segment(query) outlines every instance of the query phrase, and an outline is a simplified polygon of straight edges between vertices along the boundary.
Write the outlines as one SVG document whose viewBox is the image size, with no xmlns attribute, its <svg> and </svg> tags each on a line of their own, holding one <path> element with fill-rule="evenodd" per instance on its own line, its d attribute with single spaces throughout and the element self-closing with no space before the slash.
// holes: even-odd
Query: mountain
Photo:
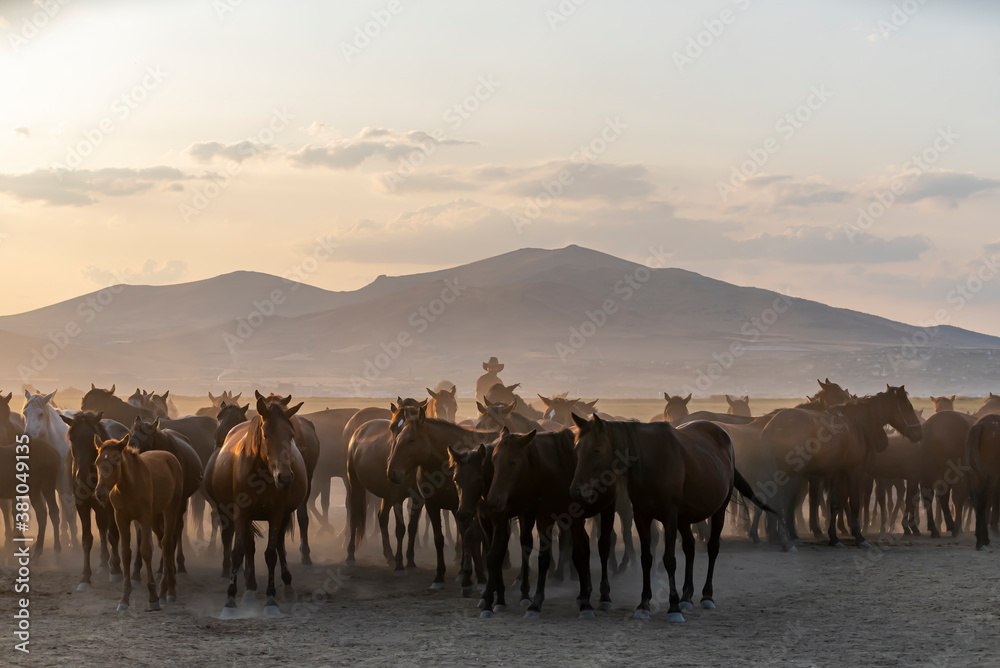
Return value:
<svg viewBox="0 0 1000 668">
<path fill-rule="evenodd" d="M 446 377 L 458 383 L 461 393 L 470 394 L 484 359 L 497 354 L 506 365 L 505 382 L 524 381 L 528 392 L 570 391 L 591 396 L 652 396 L 663 391 L 795 396 L 811 390 L 816 376 L 843 379 L 854 391 L 868 391 L 887 381 L 908 383 L 911 390 L 972 392 L 996 389 L 998 377 L 991 360 L 1000 339 L 950 326 L 923 330 L 911 325 L 756 288 L 736 286 L 677 268 L 653 269 L 587 248 L 572 246 L 555 250 L 523 249 L 445 270 L 395 277 L 382 276 L 358 291 L 334 292 L 260 273 L 236 272 L 201 281 L 167 286 L 118 286 L 30 312 L 0 318 L 0 342 L 7 354 L 0 370 L 0 387 L 16 386 L 27 380 L 38 386 L 97 383 L 197 391 L 290 384 L 301 394 L 412 395 Z M 24 359 L 32 359 L 70 323 L 79 326 L 68 345 L 24 379 Z M 924 337 L 928 343 L 910 352 L 904 343 Z"/>
</svg>

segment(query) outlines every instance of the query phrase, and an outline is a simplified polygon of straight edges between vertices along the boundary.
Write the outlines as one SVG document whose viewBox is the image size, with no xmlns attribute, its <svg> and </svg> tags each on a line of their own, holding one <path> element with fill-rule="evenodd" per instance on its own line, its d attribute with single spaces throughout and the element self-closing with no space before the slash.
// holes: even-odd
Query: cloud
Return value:
<svg viewBox="0 0 1000 668">
<path fill-rule="evenodd" d="M 757 258 L 791 264 L 875 264 L 914 261 L 920 259 L 921 255 L 933 247 L 931 240 L 924 235 L 915 235 L 885 238 L 866 233 L 849 236 L 844 229 L 818 226 L 797 226 L 776 234 L 763 233 L 744 240 L 722 240 L 719 250 L 737 259 Z"/>
<path fill-rule="evenodd" d="M 175 168 L 164 165 L 144 168 L 107 168 L 91 170 L 84 169 L 76 170 L 41 168 L 26 173 L 0 174 L 0 192 L 6 193 L 23 202 L 37 201 L 56 206 L 84 206 L 96 203 L 97 195 L 114 196 L 127 196 L 151 189 L 156 183 L 177 181 L 192 178 Z"/>
<path fill-rule="evenodd" d="M 104 286 L 126 283 L 135 285 L 144 284 L 162 284 L 175 282 L 182 277 L 187 268 L 187 263 L 180 260 L 172 260 L 161 262 L 151 259 L 147 259 L 139 270 L 124 268 L 119 272 L 110 271 L 90 265 L 83 269 L 81 273 L 87 280 Z"/>
<path fill-rule="evenodd" d="M 27 140 L 31 138 L 31 132 L 29 126 L 21 125 L 13 128 L 13 132 L 16 137 Z"/>
<path fill-rule="evenodd" d="M 728 213 L 751 211 L 770 213 L 791 208 L 804 208 L 819 205 L 846 203 L 853 195 L 849 190 L 837 188 L 817 177 L 797 179 L 789 175 L 759 175 L 747 180 L 744 188 L 738 189 L 735 198 L 737 203 L 727 208 Z"/>
<path fill-rule="evenodd" d="M 393 130 L 378 128 L 364 128 L 355 138 L 332 140 L 323 145 L 306 145 L 289 156 L 294 165 L 302 168 L 321 167 L 344 170 L 356 168 L 372 157 L 379 157 L 392 162 L 417 151 L 429 154 L 439 146 L 476 145 L 476 142 L 440 137 L 418 131 L 402 133 Z"/>
<path fill-rule="evenodd" d="M 900 197 L 901 201 L 911 203 L 927 200 L 935 200 L 953 208 L 957 206 L 959 201 L 978 195 L 995 191 L 1000 185 L 1000 179 L 984 178 L 978 177 L 974 174 L 945 171 L 922 172 Z"/>
<path fill-rule="evenodd" d="M 239 142 L 228 144 L 217 142 L 206 142 L 194 143 L 184 151 L 196 161 L 202 163 L 208 163 L 217 158 L 231 160 L 241 163 L 245 160 L 259 156 L 267 156 L 277 148 L 273 145 L 249 140 L 244 140 Z"/>
</svg>

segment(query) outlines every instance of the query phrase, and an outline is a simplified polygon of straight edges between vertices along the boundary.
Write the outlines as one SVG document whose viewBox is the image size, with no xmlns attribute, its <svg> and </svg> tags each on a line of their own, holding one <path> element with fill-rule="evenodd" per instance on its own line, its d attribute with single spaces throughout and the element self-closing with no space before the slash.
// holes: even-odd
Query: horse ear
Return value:
<svg viewBox="0 0 1000 668">
<path fill-rule="evenodd" d="M 240 409 L 243 416 L 244 417 L 246 417 L 247 412 L 249 408 L 250 404 L 248 402 L 248 404 Z"/>
<path fill-rule="evenodd" d="M 488 411 L 487 407 L 486 407 L 481 403 L 477 401 L 476 404 L 477 408 L 481 415 L 482 414 L 486 414 Z"/>
<path fill-rule="evenodd" d="M 477 452 L 482 460 L 485 461 L 487 455 L 486 448 L 485 444 L 480 444 L 477 450 Z"/>
<path fill-rule="evenodd" d="M 282 399 L 280 399 L 280 403 L 285 406 L 289 405 L 292 399 L 292 395 L 291 394 L 286 397 Z"/>
<path fill-rule="evenodd" d="M 215 403 L 216 397 L 215 398 L 209 390 L 208 395 L 208 396 L 211 402 L 214 403 Z"/>
<path fill-rule="evenodd" d="M 129 446 L 131 433 L 126 433 L 123 439 L 120 441 L 120 445 L 121 449 L 124 449 Z"/>
<path fill-rule="evenodd" d="M 424 408 L 426 408 L 428 404 L 428 400 L 425 399 L 425 400 L 419 403 L 419 407 Z"/>
<path fill-rule="evenodd" d="M 135 419 L 134 420 L 132 429 L 134 430 L 137 426 L 141 424 L 141 419 L 139 415 L 136 415 Z"/>
<path fill-rule="evenodd" d="M 286 417 L 290 418 L 295 415 L 304 404 L 304 402 L 300 402 L 300 403 L 292 407 L 285 410 L 284 412 Z"/>
<path fill-rule="evenodd" d="M 692 398 L 692 394 L 690 392 L 689 394 L 685 399 L 684 397 L 683 402 L 686 406 L 689 403 Z"/>
<path fill-rule="evenodd" d="M 426 405 L 421 405 L 418 412 L 417 419 L 417 424 L 423 423 L 426 419 Z"/>
<path fill-rule="evenodd" d="M 539 394 L 538 395 L 539 399 L 541 400 L 546 407 L 551 407 L 552 400 L 543 396 Z"/>
<path fill-rule="evenodd" d="M 450 444 L 446 447 L 448 448 L 449 456 L 453 464 L 459 462 L 461 457 L 462 453 L 456 449 Z"/>
<path fill-rule="evenodd" d="M 744 403 L 749 404 L 749 395 L 744 395 L 743 400 Z"/>
<path fill-rule="evenodd" d="M 951 395 L 950 399 L 952 403 L 953 402 L 955 401 L 957 395 Z"/>
<path fill-rule="evenodd" d="M 239 403 L 239 400 L 242 394 L 242 392 L 238 393 L 234 398 L 230 392 L 230 398 L 232 402 L 232 403 L 237 404 Z"/>
<path fill-rule="evenodd" d="M 532 440 L 534 439 L 538 429 L 534 429 L 528 433 L 521 436 L 518 440 L 518 445 L 525 446 L 531 443 Z"/>
<path fill-rule="evenodd" d="M 5 403 L 6 401 L 8 404 L 12 397 L 12 392 L 9 392 L 5 399 L 4 398 Z"/>
<path fill-rule="evenodd" d="M 256 409 L 261 418 L 264 419 L 264 417 L 267 412 L 267 407 L 263 397 L 259 392 L 255 392 L 257 396 Z"/>
<path fill-rule="evenodd" d="M 61 413 L 60 412 L 60 417 L 64 423 L 68 425 L 72 425 L 72 418 L 69 417 Z"/>
<path fill-rule="evenodd" d="M 588 431 L 591 425 L 590 421 L 579 417 L 576 413 L 572 413 L 571 416 L 574 422 L 580 430 L 582 432 Z"/>
<path fill-rule="evenodd" d="M 505 438 L 510 435 L 510 431 L 507 426 L 503 426 L 500 432 L 500 434 L 501 438 Z"/>
<path fill-rule="evenodd" d="M 509 416 L 514 410 L 516 405 L 516 401 L 509 405 L 504 407 L 502 411 L 505 416 Z"/>
<path fill-rule="evenodd" d="M 92 381 L 91 386 L 91 390 L 97 389 L 94 383 Z"/>
<path fill-rule="evenodd" d="M 24 391 L 25 400 L 26 399 L 30 399 L 32 395 L 30 393 L 26 388 Z"/>
<path fill-rule="evenodd" d="M 169 395 L 170 390 L 167 390 L 161 397 L 162 400 L 166 401 Z"/>
<path fill-rule="evenodd" d="M 99 411 L 96 415 L 94 422 L 98 423 L 103 419 L 104 411 Z"/>
<path fill-rule="evenodd" d="M 116 390 L 116 386 L 117 385 L 113 384 L 109 391 L 112 395 L 115 394 Z"/>
<path fill-rule="evenodd" d="M 103 442 L 100 436 L 96 434 L 95 433 L 93 441 L 95 448 L 99 449 L 103 446 Z"/>
<path fill-rule="evenodd" d="M 512 392 L 520 386 L 520 383 L 516 383 L 512 385 L 507 387 L 506 388 L 506 389 Z"/>
<path fill-rule="evenodd" d="M 434 392 L 428 388 L 425 387 L 425 389 L 430 397 L 437 398 Z"/>
<path fill-rule="evenodd" d="M 493 406 L 497 404 L 488 399 L 488 397 L 484 397 L 484 402 L 486 407 L 488 408 Z"/>
<path fill-rule="evenodd" d="M 667 392 L 663 392 L 664 400 L 665 400 L 669 402 L 670 400 L 670 396 Z"/>
<path fill-rule="evenodd" d="M 399 396 L 397 396 L 397 405 L 401 406 L 403 402 L 403 399 Z"/>
<path fill-rule="evenodd" d="M 159 428 L 160 422 L 160 418 L 158 417 L 157 416 L 153 423 L 153 427 L 154 431 L 158 430 Z"/>
<path fill-rule="evenodd" d="M 457 396 L 457 386 L 453 385 L 449 393 L 454 397 L 456 394 Z"/>
<path fill-rule="evenodd" d="M 592 415 L 593 419 L 595 430 L 599 432 L 603 432 L 605 428 L 605 424 L 603 420 L 599 416 L 596 412 Z"/>
<path fill-rule="evenodd" d="M 733 401 L 731 397 L 727 394 L 723 395 L 725 396 L 727 403 L 731 406 L 733 405 Z"/>
<path fill-rule="evenodd" d="M 255 388 L 255 397 L 258 401 L 259 402 L 263 400 L 264 398 L 262 394 L 257 390 Z"/>
</svg>

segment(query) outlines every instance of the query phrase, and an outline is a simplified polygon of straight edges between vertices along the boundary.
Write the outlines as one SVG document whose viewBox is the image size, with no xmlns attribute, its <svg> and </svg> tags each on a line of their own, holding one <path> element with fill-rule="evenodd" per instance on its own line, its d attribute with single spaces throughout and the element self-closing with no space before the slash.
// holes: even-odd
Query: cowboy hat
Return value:
<svg viewBox="0 0 1000 668">
<path fill-rule="evenodd" d="M 488 362 L 483 362 L 483 367 L 487 372 L 491 372 L 498 373 L 504 370 L 504 365 L 499 362 L 497 357 L 493 355 Z"/>
</svg>

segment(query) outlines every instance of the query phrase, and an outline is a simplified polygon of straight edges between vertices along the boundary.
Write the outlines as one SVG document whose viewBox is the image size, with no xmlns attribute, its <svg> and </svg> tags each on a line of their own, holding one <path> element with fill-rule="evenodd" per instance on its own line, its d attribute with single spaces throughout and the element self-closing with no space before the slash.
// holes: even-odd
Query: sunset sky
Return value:
<svg viewBox="0 0 1000 668">
<path fill-rule="evenodd" d="M 333 256 L 303 280 L 326 289 L 355 289 L 383 274 L 403 274 L 460 264 L 523 247 L 559 247 L 574 243 L 641 262 L 662 245 L 674 265 L 737 284 L 789 290 L 792 294 L 919 324 L 945 309 L 950 323 L 1000 336 L 1000 283 L 989 269 L 962 308 L 948 295 L 1000 251 L 1000 81 L 1000 2 L 734 0 L 618 3 L 576 0 L 305 2 L 178 0 L 165 3 L 3 1 L 0 10 L 0 252 L 7 278 L 0 314 L 38 308 L 118 281 L 160 284 L 201 279 L 242 268 L 285 275 L 321 246 Z"/>
</svg>

